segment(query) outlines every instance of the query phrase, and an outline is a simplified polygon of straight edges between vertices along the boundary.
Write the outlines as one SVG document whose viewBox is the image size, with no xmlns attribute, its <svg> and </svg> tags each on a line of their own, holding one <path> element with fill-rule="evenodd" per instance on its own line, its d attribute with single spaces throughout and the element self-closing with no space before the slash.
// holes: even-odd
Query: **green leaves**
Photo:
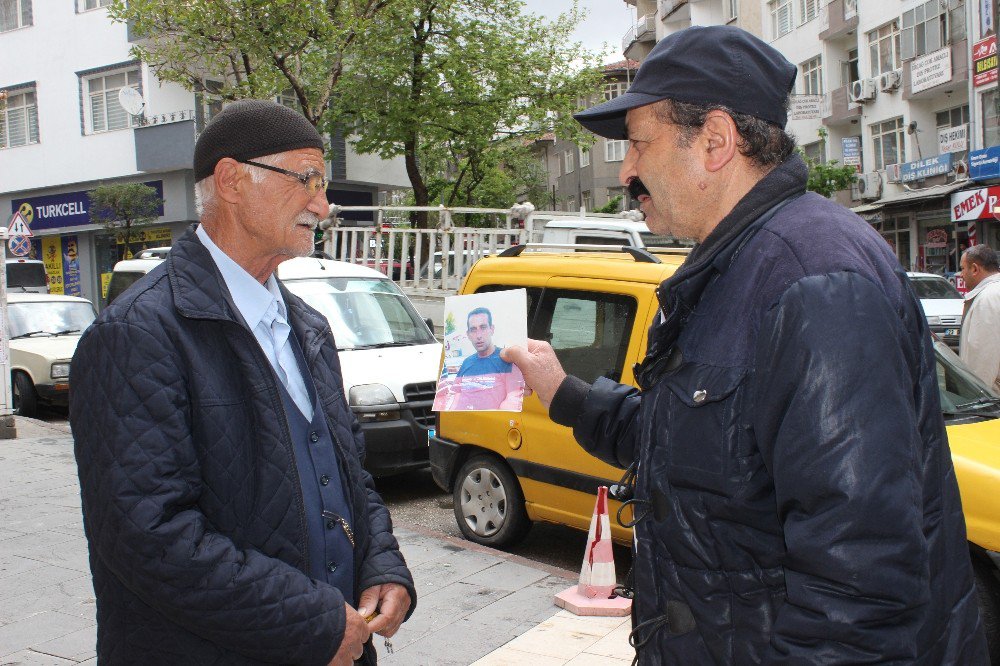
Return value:
<svg viewBox="0 0 1000 666">
<path fill-rule="evenodd" d="M 121 232 L 127 248 L 132 231 L 136 228 L 145 226 L 159 217 L 159 210 L 163 202 L 154 188 L 141 183 L 119 183 L 99 186 L 88 193 L 90 204 L 89 214 L 92 223 L 103 225 L 108 231 Z"/>
</svg>

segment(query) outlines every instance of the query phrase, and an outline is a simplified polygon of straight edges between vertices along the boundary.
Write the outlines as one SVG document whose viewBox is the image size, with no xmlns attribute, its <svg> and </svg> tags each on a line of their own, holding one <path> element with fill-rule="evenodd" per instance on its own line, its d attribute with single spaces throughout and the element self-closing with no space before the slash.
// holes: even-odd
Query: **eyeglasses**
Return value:
<svg viewBox="0 0 1000 666">
<path fill-rule="evenodd" d="M 305 174 L 249 160 L 237 160 L 242 163 L 275 172 L 295 178 L 300 182 L 311 196 L 316 196 L 316 194 L 327 189 L 328 181 L 323 174 L 313 169 L 309 169 Z"/>
</svg>

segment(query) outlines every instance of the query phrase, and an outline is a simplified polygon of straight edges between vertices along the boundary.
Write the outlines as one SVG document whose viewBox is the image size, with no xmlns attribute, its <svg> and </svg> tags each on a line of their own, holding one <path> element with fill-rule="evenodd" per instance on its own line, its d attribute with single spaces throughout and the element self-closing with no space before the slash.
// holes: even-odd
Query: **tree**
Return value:
<svg viewBox="0 0 1000 666">
<path fill-rule="evenodd" d="M 108 232 L 117 234 L 121 239 L 127 256 L 134 231 L 147 225 L 158 217 L 163 202 L 154 188 L 140 183 L 120 183 L 100 186 L 88 193 L 90 204 L 89 215 L 92 223 L 103 225 Z"/>
<path fill-rule="evenodd" d="M 131 29 L 146 38 L 132 48 L 132 54 L 152 66 L 161 80 L 176 82 L 195 92 L 206 92 L 206 77 L 222 82 L 221 89 L 211 91 L 228 100 L 251 98 L 271 98 L 290 90 L 303 114 L 316 127 L 330 109 L 337 85 L 357 45 L 358 35 L 370 30 L 387 5 L 402 0 L 225 0 L 188 2 L 173 0 L 114 0 L 108 11 L 112 18 L 130 24 Z"/>
<path fill-rule="evenodd" d="M 599 87 L 600 76 L 596 69 L 596 57 L 571 40 L 570 34 L 583 15 L 577 6 L 552 22 L 526 12 L 522 0 L 412 0 L 393 4 L 375 29 L 363 37 L 370 60 L 342 80 L 336 117 L 349 119 L 360 152 L 374 152 L 385 158 L 403 155 L 416 205 L 484 203 L 481 188 L 496 189 L 495 183 L 504 180 L 504 169 L 527 140 L 554 131 L 562 137 L 582 141 L 585 135 L 571 115 Z M 427 214 L 416 216 L 416 227 L 427 227 Z M 517 189 L 507 190 L 504 205 L 509 205 Z"/>
<path fill-rule="evenodd" d="M 615 195 L 603 206 L 595 209 L 593 212 L 598 213 L 606 213 L 611 214 L 620 212 L 622 208 L 623 195 Z"/>
</svg>

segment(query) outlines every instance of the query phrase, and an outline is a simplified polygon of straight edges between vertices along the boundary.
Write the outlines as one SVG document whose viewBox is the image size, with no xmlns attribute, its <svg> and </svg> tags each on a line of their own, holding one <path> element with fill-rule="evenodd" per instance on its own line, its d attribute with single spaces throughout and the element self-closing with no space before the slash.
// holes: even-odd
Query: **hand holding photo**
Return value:
<svg viewBox="0 0 1000 666">
<path fill-rule="evenodd" d="M 445 331 L 444 358 L 433 407 L 433 411 L 521 411 L 525 388 L 523 376 L 518 368 L 500 358 L 500 352 L 506 346 L 527 344 L 527 297 L 524 289 L 445 297 Z"/>
</svg>

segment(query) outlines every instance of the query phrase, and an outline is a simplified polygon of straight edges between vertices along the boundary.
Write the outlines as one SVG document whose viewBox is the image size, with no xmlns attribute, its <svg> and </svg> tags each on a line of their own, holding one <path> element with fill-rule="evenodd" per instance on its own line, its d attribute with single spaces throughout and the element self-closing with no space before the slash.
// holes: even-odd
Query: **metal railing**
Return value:
<svg viewBox="0 0 1000 666">
<path fill-rule="evenodd" d="M 633 43 L 637 41 L 644 41 L 647 37 L 655 40 L 655 14 L 647 14 L 638 18 L 636 24 L 630 27 L 623 37 L 622 44 L 622 51 L 626 52 Z"/>
</svg>

